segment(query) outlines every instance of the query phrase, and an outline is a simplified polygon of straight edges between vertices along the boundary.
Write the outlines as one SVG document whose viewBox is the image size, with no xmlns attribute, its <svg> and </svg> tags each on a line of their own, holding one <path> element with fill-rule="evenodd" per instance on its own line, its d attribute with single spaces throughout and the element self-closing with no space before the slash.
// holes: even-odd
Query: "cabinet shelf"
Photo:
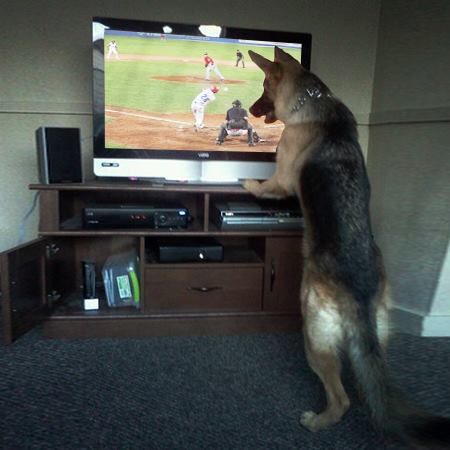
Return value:
<svg viewBox="0 0 450 450">
<path fill-rule="evenodd" d="M 169 314 L 163 312 L 157 313 L 146 313 L 139 308 L 131 307 L 126 307 L 112 308 L 107 306 L 104 295 L 100 295 L 99 303 L 101 307 L 97 310 L 84 310 L 82 306 L 83 301 L 81 292 L 70 295 L 67 299 L 54 306 L 48 314 L 47 320 L 71 320 L 75 319 L 82 320 L 109 319 L 109 318 L 122 319 L 136 318 L 161 319 L 184 318 L 192 318 L 213 317 L 217 316 L 226 317 L 250 317 L 255 315 L 260 317 L 289 315 L 291 313 L 285 312 L 247 311 L 197 312 L 173 312 Z"/>
<path fill-rule="evenodd" d="M 182 230 L 162 230 L 139 229 L 134 230 L 130 229 L 104 229 L 100 230 L 69 230 L 47 231 L 40 231 L 40 236 L 68 237 L 99 236 L 114 236 L 118 235 L 129 236 L 142 236 L 146 237 L 157 236 L 211 236 L 215 237 L 219 236 L 236 237 L 244 236 L 265 237 L 278 237 L 282 236 L 299 238 L 303 236 L 303 230 L 278 230 L 256 231 L 247 230 L 237 231 L 218 231 L 220 230 L 210 231 L 195 230 L 190 231 Z"/>
<path fill-rule="evenodd" d="M 227 267 L 236 267 L 237 270 L 240 267 L 261 267 L 265 264 L 263 260 L 253 249 L 240 247 L 225 247 L 223 260 L 219 262 L 164 262 L 162 263 L 158 261 L 157 257 L 153 251 L 147 249 L 146 256 L 146 264 L 153 268 L 169 269 L 173 267 L 199 268 L 200 267 L 204 268 Z"/>
</svg>

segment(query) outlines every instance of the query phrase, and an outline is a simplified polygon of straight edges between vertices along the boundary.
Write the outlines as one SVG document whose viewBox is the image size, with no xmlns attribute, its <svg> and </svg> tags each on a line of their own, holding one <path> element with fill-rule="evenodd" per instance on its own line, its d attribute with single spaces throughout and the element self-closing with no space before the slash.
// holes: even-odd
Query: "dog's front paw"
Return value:
<svg viewBox="0 0 450 450">
<path fill-rule="evenodd" d="M 256 181 L 258 180 L 249 179 L 244 181 L 243 186 L 244 188 L 256 196 L 258 196 L 260 192 L 260 182 Z"/>
</svg>

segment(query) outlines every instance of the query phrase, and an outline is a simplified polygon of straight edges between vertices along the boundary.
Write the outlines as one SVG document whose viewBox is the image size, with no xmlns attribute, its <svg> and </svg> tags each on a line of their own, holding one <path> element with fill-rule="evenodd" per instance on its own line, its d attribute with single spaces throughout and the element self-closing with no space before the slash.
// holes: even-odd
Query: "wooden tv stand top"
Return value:
<svg viewBox="0 0 450 450">
<path fill-rule="evenodd" d="M 216 193 L 239 194 L 244 194 L 251 195 L 242 185 L 236 184 L 217 184 L 181 182 L 177 183 L 169 183 L 145 181 L 90 181 L 82 183 L 65 183 L 43 184 L 32 184 L 28 187 L 33 190 L 54 190 L 67 191 L 76 190 L 81 191 L 85 190 L 102 191 L 160 191 L 175 192 L 198 193 Z"/>
</svg>

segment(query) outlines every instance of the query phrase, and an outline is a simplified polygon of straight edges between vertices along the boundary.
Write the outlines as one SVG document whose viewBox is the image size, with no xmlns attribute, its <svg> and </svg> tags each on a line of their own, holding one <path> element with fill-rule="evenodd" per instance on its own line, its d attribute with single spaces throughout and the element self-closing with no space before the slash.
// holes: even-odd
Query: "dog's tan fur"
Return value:
<svg viewBox="0 0 450 450">
<path fill-rule="evenodd" d="M 262 182 L 246 180 L 243 186 L 257 197 L 282 198 L 295 195 L 300 200 L 305 220 L 304 251 L 305 262 L 300 296 L 305 349 L 309 365 L 322 381 L 326 394 L 327 404 L 324 410 L 317 414 L 309 410 L 302 415 L 301 423 L 311 431 L 317 431 L 338 422 L 348 409 L 350 402 L 341 381 L 341 365 L 339 355 L 341 351 L 353 352 L 353 367 L 358 372 L 359 357 L 376 372 L 370 380 L 361 381 L 362 385 L 376 384 L 380 379 L 379 386 L 366 386 L 364 393 L 373 398 L 367 403 L 377 405 L 387 403 L 386 392 L 390 385 L 384 384 L 384 368 L 380 354 L 388 339 L 388 324 L 389 292 L 381 258 L 370 231 L 370 222 L 368 218 L 368 195 L 359 195 L 358 190 L 366 189 L 365 183 L 367 178 L 357 139 L 353 137 L 352 130 L 356 125 L 350 111 L 338 101 L 318 78 L 308 72 L 289 55 L 275 47 L 275 58 L 272 62 L 253 52 L 249 52 L 252 59 L 265 73 L 263 96 L 249 109 L 255 116 L 265 115 L 268 123 L 280 119 L 285 125 L 277 150 L 277 161 L 276 170 L 272 177 Z M 338 201 L 345 206 L 326 213 L 330 215 L 342 213 L 345 231 L 351 240 L 353 234 L 363 237 L 353 241 L 344 255 L 354 273 L 350 281 L 344 279 L 334 257 L 333 251 L 321 251 L 316 223 L 319 214 L 310 200 L 303 198 L 309 187 L 304 179 L 306 167 L 320 166 L 322 147 L 326 147 L 327 139 L 332 143 L 337 165 L 356 171 L 362 182 L 351 186 L 349 193 L 361 203 L 351 204 L 342 203 L 342 196 L 346 196 L 345 187 Z M 364 287 L 351 288 L 358 283 L 358 263 L 352 264 L 351 252 L 355 250 L 355 258 L 367 254 L 366 248 L 372 250 L 371 257 L 364 259 L 366 267 L 360 267 L 374 287 L 369 294 L 360 295 L 356 291 L 364 292 Z M 333 140 L 325 121 L 340 123 L 339 114 L 332 110 L 336 105 L 349 117 L 341 122 L 346 126 L 351 121 L 349 138 Z M 371 411 L 377 424 L 389 429 L 390 412 L 380 411 L 374 406 Z M 331 192 L 353 181 L 351 173 L 339 180 L 340 172 L 333 173 L 335 189 L 328 189 L 324 195 L 335 195 Z M 360 345 L 363 334 L 374 347 L 375 358 L 370 353 L 362 354 Z M 352 162 L 341 161 L 339 145 L 346 149 L 351 146 Z M 362 325 L 362 311 L 368 311 L 367 321 L 375 323 Z M 339 248 L 341 240 L 329 243 L 329 248 Z M 367 224 L 369 229 L 365 231 L 360 224 Z M 370 331 L 371 325 L 375 330 L 375 338 Z"/>
<path fill-rule="evenodd" d="M 298 188 L 298 175 L 300 172 L 302 164 L 309 148 L 316 138 L 318 131 L 313 124 L 307 123 L 298 123 L 284 128 L 277 150 L 277 163 L 276 170 L 272 177 L 263 183 L 260 183 L 254 180 L 246 180 L 244 186 L 248 190 L 258 197 L 275 198 L 283 198 L 292 195 L 299 195 Z M 291 145 L 292 141 L 296 143 L 296 146 Z"/>
</svg>

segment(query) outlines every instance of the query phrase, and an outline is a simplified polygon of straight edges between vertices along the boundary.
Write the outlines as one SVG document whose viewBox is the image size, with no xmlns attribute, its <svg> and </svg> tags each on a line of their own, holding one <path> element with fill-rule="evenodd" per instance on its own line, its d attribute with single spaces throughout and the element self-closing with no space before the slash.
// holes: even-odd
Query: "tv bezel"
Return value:
<svg viewBox="0 0 450 450">
<path fill-rule="evenodd" d="M 210 150 L 201 151 L 185 149 L 181 150 L 152 148 L 153 149 L 135 149 L 105 148 L 105 118 L 104 65 L 104 39 L 93 39 L 93 144 L 94 158 L 127 159 L 203 160 L 205 151 L 208 153 L 208 160 L 219 161 L 242 161 L 271 162 L 275 161 L 276 153 L 258 152 L 256 147 L 249 151 L 238 152 L 222 150 L 217 152 L 212 145 Z M 299 32 L 252 29 L 224 26 L 217 24 L 221 29 L 220 37 L 232 39 L 239 39 L 287 43 L 298 43 L 302 45 L 301 58 L 301 64 L 309 71 L 311 60 L 312 34 Z M 172 34 L 199 36 L 205 36 L 199 31 L 200 24 L 165 22 L 146 20 L 122 19 L 95 16 L 91 23 L 100 23 L 114 30 L 121 30 L 154 33 L 162 33 L 163 27 L 168 26 L 173 29 Z M 98 59 L 97 51 L 101 52 L 102 58 Z M 255 93 L 255 101 L 259 94 Z"/>
</svg>

